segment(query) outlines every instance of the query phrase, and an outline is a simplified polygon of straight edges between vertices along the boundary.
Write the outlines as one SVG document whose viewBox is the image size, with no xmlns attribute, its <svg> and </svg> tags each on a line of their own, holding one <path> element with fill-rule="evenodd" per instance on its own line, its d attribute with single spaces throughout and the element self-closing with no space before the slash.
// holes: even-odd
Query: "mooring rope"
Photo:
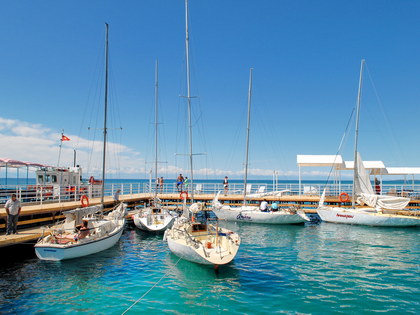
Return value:
<svg viewBox="0 0 420 315">
<path fill-rule="evenodd" d="M 166 277 L 172 269 L 173 268 L 171 268 L 147 291 L 138 299 L 128 308 L 121 314 L 123 315 L 125 314 L 138 303 L 154 288 L 158 285 L 160 281 Z M 174 267 L 178 264 L 181 259 L 180 257 L 178 260 L 173 267 Z"/>
</svg>

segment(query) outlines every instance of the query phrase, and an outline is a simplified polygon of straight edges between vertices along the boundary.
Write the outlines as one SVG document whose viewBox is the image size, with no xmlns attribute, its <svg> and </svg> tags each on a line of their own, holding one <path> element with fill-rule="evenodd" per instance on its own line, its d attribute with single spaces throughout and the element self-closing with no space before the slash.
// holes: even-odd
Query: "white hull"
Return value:
<svg viewBox="0 0 420 315">
<path fill-rule="evenodd" d="M 81 257 L 89 255 L 108 249 L 117 243 L 121 236 L 124 228 L 125 222 L 126 204 L 120 204 L 117 209 L 105 216 L 91 215 L 82 219 L 88 221 L 89 235 L 78 239 L 75 237 L 79 234 L 73 232 L 74 227 L 79 222 L 70 220 L 52 227 L 52 234 L 44 237 L 38 241 L 35 247 L 36 254 L 39 259 L 57 261 Z M 77 217 L 77 208 L 74 213 Z"/>
<path fill-rule="evenodd" d="M 222 220 L 240 222 L 245 222 L 263 224 L 296 224 L 303 223 L 307 221 L 306 216 L 302 216 L 302 214 L 296 213 L 291 213 L 287 211 L 283 210 L 272 212 L 265 212 L 261 211 L 256 207 L 252 207 L 248 206 L 235 208 L 227 206 L 219 207 L 214 207 L 213 211 L 218 218 Z"/>
<path fill-rule="evenodd" d="M 184 223 L 175 223 L 172 229 L 166 231 L 164 238 L 167 240 L 168 246 L 171 252 L 181 258 L 188 261 L 200 264 L 209 265 L 223 265 L 232 261 L 236 255 L 240 245 L 240 239 L 238 234 L 223 228 L 218 228 L 219 232 L 216 236 L 215 229 L 211 232 L 211 230 L 195 232 L 191 232 L 192 222 L 186 222 Z M 215 228 L 211 224 L 210 228 Z"/>
<path fill-rule="evenodd" d="M 86 243 L 71 246 L 67 247 L 60 246 L 59 244 L 41 245 L 35 245 L 35 251 L 38 258 L 44 260 L 48 260 L 57 261 L 71 259 L 85 256 L 89 255 L 94 254 L 107 249 L 113 246 L 117 243 L 121 236 L 123 231 L 123 224 L 115 233 L 106 238 Z"/>
<path fill-rule="evenodd" d="M 317 212 L 321 219 L 326 222 L 348 224 L 376 226 L 402 227 L 415 226 L 420 226 L 420 217 L 409 216 L 392 214 L 386 214 L 375 212 L 369 212 L 361 210 L 346 209 L 340 208 L 334 208 L 322 207 L 317 209 Z"/>
<path fill-rule="evenodd" d="M 139 213 L 133 215 L 133 221 L 136 227 L 143 231 L 159 233 L 164 231 L 172 226 L 174 222 L 175 218 L 168 212 L 163 212 L 165 213 L 157 215 L 151 214 L 147 214 L 143 215 Z"/>
</svg>

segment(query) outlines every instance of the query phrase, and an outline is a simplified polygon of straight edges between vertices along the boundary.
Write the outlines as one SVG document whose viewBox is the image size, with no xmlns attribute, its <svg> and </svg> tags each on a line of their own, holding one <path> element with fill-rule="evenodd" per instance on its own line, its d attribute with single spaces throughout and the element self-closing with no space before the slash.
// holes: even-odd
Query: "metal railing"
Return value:
<svg viewBox="0 0 420 315">
<path fill-rule="evenodd" d="M 90 198 L 101 197 L 100 185 L 87 185 L 75 186 L 29 185 L 4 185 L 0 186 L 0 204 L 4 204 L 14 192 L 18 198 L 23 204 L 40 204 L 52 202 L 79 201 L 82 195 L 86 195 Z M 310 183 L 306 184 L 288 183 L 269 184 L 262 182 L 247 185 L 247 195 L 256 197 L 273 194 L 275 191 L 277 196 L 283 195 L 304 196 L 320 196 L 325 187 L 327 196 L 338 196 L 342 191 L 351 194 L 352 188 L 351 184 L 336 183 L 327 185 Z M 157 187 L 148 183 L 123 183 L 111 183 L 105 185 L 105 196 L 113 196 L 117 190 L 121 191 L 120 196 L 144 193 L 155 193 L 156 189 L 158 194 L 179 194 L 181 187 L 177 187 L 175 183 L 165 184 L 161 187 Z M 420 185 L 414 184 L 383 184 L 376 193 L 380 194 L 415 198 L 420 197 Z M 194 194 L 215 194 L 219 192 L 225 193 L 224 188 L 222 183 L 202 182 L 194 185 Z M 230 183 L 227 194 L 242 195 L 244 191 L 244 187 L 243 183 Z M 191 196 L 192 189 L 191 185 L 182 187 L 182 191 L 187 191 Z"/>
</svg>

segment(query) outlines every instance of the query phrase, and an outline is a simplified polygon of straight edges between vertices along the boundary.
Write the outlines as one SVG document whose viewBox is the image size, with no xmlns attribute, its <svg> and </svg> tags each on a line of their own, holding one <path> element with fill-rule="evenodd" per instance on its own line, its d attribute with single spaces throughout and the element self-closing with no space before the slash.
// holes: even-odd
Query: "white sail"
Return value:
<svg viewBox="0 0 420 315">
<path fill-rule="evenodd" d="M 363 162 L 362 160 L 359 152 L 357 152 L 357 158 L 354 167 L 356 174 L 354 182 L 354 187 L 355 195 L 366 194 L 372 195 L 376 193 L 374 193 L 372 185 L 371 186 L 369 175 L 364 167 Z"/>
<path fill-rule="evenodd" d="M 372 185 L 371 186 L 369 175 L 363 166 L 363 162 L 360 156 L 359 152 L 357 152 L 357 159 L 355 167 L 357 173 L 354 184 L 355 186 L 355 193 L 357 197 L 357 202 L 362 205 L 366 204 L 367 205 L 378 209 L 401 210 L 405 208 L 408 204 L 410 200 L 409 198 L 381 195 L 377 195 L 374 193 Z"/>
</svg>

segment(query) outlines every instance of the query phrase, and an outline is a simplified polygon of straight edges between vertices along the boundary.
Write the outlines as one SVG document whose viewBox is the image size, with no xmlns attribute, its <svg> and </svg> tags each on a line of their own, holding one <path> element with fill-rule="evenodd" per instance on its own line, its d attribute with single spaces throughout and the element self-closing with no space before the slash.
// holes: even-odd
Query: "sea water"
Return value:
<svg viewBox="0 0 420 315">
<path fill-rule="evenodd" d="M 177 314 L 265 314 L 273 313 L 312 314 L 338 313 L 347 314 L 380 313 L 408 313 L 415 314 L 420 312 L 420 228 L 383 228 L 332 224 L 328 223 L 299 225 L 264 225 L 224 222 L 220 224 L 241 234 L 242 243 L 237 255 L 232 263 L 220 267 L 217 273 L 212 267 L 204 266 L 181 260 L 170 252 L 161 235 L 150 235 L 139 231 L 128 224 L 120 241 L 111 249 L 87 257 L 61 262 L 39 261 L 31 248 L 18 247 L 2 256 L 0 276 L 0 313 L 29 314 L 33 313 L 48 314 L 81 312 L 91 314 L 121 314 L 129 308 L 128 314 L 158 314 L 162 313 Z"/>
</svg>

